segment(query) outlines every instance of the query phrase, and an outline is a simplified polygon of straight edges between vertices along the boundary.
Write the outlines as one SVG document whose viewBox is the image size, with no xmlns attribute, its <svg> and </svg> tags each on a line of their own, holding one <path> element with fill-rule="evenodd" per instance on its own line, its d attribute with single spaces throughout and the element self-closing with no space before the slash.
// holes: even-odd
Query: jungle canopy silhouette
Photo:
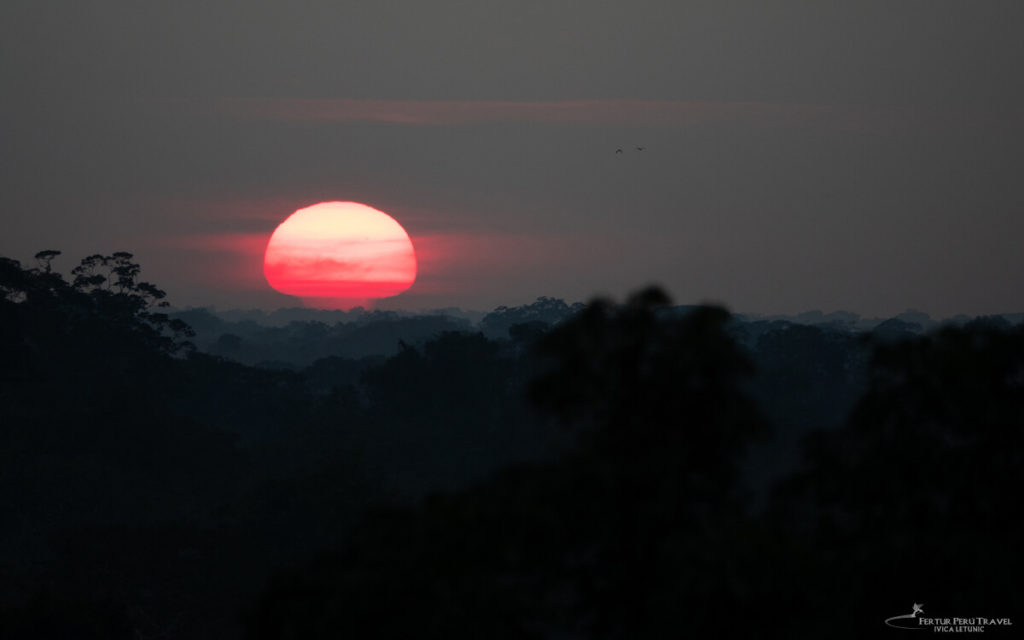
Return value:
<svg viewBox="0 0 1024 640">
<path fill-rule="evenodd" d="M 265 333 L 240 324 L 217 336 L 227 325 L 201 312 L 173 313 L 129 253 L 88 256 L 65 277 L 58 273 L 59 251 L 43 251 L 34 267 L 0 258 L 0 509 L 0 634 L 5 637 L 374 638 L 622 638 L 730 634 L 797 637 L 864 637 L 911 601 L 927 603 L 930 613 L 1014 615 L 1023 522 L 1017 507 L 1024 418 L 1024 327 L 989 318 L 921 333 L 893 322 L 874 333 L 737 318 L 720 307 L 676 307 L 658 288 L 644 289 L 620 304 L 603 299 L 572 306 L 549 298 L 521 308 L 499 308 L 477 327 L 373 314 L 354 330 L 307 322 Z M 386 356 L 330 357 L 291 367 L 243 364 L 228 357 L 255 348 L 252 335 L 299 346 L 307 360 L 340 335 L 367 335 L 384 329 L 420 336 L 400 341 Z M 206 325 L 198 335 L 181 317 Z"/>
</svg>

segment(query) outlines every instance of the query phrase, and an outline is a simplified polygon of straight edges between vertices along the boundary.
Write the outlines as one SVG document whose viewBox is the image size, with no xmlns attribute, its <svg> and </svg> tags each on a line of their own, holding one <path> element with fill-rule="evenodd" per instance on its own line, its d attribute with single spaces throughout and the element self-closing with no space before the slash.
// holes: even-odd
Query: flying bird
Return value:
<svg viewBox="0 0 1024 640">
<path fill-rule="evenodd" d="M 644 151 L 646 147 L 641 146 L 637 146 L 636 149 L 638 151 Z"/>
<path fill-rule="evenodd" d="M 620 148 L 618 148 L 617 150 L 616 148 L 615 154 L 622 154 L 623 152 L 624 151 Z"/>
</svg>

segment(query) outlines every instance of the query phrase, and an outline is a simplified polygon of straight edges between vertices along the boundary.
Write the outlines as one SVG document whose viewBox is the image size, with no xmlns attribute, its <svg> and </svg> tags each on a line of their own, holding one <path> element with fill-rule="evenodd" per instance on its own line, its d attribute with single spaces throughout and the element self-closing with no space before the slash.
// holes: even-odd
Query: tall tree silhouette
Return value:
<svg viewBox="0 0 1024 640">
<path fill-rule="evenodd" d="M 164 545 L 137 545 L 130 528 L 188 514 L 198 517 L 234 491 L 243 468 L 233 435 L 183 417 L 176 393 L 189 329 L 157 311 L 165 293 L 139 278 L 139 267 L 128 253 L 85 258 L 69 283 L 53 266 L 56 250 L 38 253 L 39 267 L 27 268 L 14 260 L 0 259 L 0 443 L 0 466 L 5 480 L 0 484 L 0 568 L 6 579 L 0 584 L 0 635 L 47 637 L 135 637 L 131 627 L 141 623 L 139 614 L 129 614 L 125 601 L 141 602 L 132 589 L 142 581 L 124 559 L 129 547 L 137 549 L 147 569 L 153 569 L 169 551 Z M 9 585 L 23 585 L 15 597 Z"/>
<path fill-rule="evenodd" d="M 721 309 L 701 308 L 685 316 L 672 315 L 663 292 L 647 289 L 622 306 L 599 301 L 543 337 L 538 347 L 548 367 L 532 389 L 536 402 L 577 435 L 580 443 L 555 460 L 517 466 L 474 488 L 428 501 L 422 508 L 387 512 L 368 518 L 339 550 L 306 567 L 281 574 L 250 614 L 251 638 L 322 637 L 344 634 L 370 638 L 411 636 L 426 638 L 663 637 L 709 633 L 747 606 L 735 583 L 739 562 L 733 545 L 747 534 L 734 484 L 736 462 L 747 440 L 763 429 L 762 420 L 741 390 L 741 380 L 751 367 L 724 331 L 729 315 Z M 423 357 L 408 352 L 409 367 Z"/>
<path fill-rule="evenodd" d="M 807 566 L 805 581 L 830 587 L 803 591 L 809 611 L 828 604 L 836 617 L 854 622 L 849 635 L 858 636 L 858 626 L 874 622 L 864 616 L 897 610 L 912 601 L 930 603 L 933 614 L 986 610 L 1009 616 L 1019 606 L 1017 582 L 1024 567 L 1016 550 L 1024 530 L 1017 497 L 1024 480 L 1024 325 L 1011 328 L 978 322 L 899 342 L 880 341 L 871 360 L 868 389 L 843 429 L 811 438 L 808 450 L 809 469 L 791 482 L 775 504 L 795 542 L 792 566 Z"/>
</svg>

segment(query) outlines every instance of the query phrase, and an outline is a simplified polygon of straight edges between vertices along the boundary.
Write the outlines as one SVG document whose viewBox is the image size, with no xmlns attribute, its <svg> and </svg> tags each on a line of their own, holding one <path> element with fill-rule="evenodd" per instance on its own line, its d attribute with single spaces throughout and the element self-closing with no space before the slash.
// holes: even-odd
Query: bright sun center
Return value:
<svg viewBox="0 0 1024 640">
<path fill-rule="evenodd" d="M 356 306 L 367 306 L 374 299 L 398 295 L 410 287 L 416 279 L 417 263 L 412 241 L 404 228 L 389 215 L 364 204 L 353 202 L 325 202 L 297 210 L 275 229 L 269 240 L 264 257 L 264 272 L 267 282 L 277 291 L 302 298 L 305 305 L 320 308 L 349 309 Z"/>
</svg>

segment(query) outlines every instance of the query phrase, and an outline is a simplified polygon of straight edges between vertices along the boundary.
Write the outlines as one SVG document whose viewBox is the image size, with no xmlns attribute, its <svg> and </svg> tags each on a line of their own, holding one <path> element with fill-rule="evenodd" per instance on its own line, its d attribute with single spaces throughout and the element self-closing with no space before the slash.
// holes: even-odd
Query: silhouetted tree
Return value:
<svg viewBox="0 0 1024 640">
<path fill-rule="evenodd" d="M 387 512 L 366 520 L 336 553 L 278 577 L 250 615 L 251 638 L 330 637 L 339 633 L 364 637 L 421 637 L 425 638 L 678 637 L 681 633 L 708 634 L 726 621 L 742 631 L 752 628 L 735 617 L 748 606 L 735 580 L 749 548 L 734 480 L 736 463 L 746 441 L 765 428 L 739 384 L 751 367 L 723 330 L 729 315 L 719 309 L 698 309 L 684 316 L 660 313 L 668 299 L 659 291 L 648 289 L 621 307 L 598 301 L 542 338 L 538 346 L 550 364 L 532 392 L 538 402 L 578 435 L 581 443 L 558 459 L 517 466 L 470 490 L 431 499 L 420 509 Z M 403 375 L 426 365 L 425 355 L 407 348 L 390 363 L 397 385 L 410 383 Z"/>
<path fill-rule="evenodd" d="M 155 312 L 164 292 L 138 279 L 139 268 L 126 253 L 86 258 L 71 284 L 49 266 L 57 251 L 39 253 L 40 268 L 23 268 L 16 260 L 0 260 L 0 454 L 4 480 L 0 485 L 0 606 L 8 610 L 0 624 L 0 636 L 9 637 L 119 637 L 135 637 L 136 610 L 126 604 L 139 601 L 139 568 L 118 562 L 120 549 L 103 552 L 101 561 L 87 561 L 99 545 L 83 545 L 69 557 L 59 559 L 57 540 L 90 526 L 103 532 L 98 538 L 116 548 L 126 538 L 113 527 L 136 527 L 156 520 L 206 516 L 213 506 L 236 495 L 246 465 L 231 434 L 183 417 L 176 391 L 183 361 L 174 357 L 184 351 L 188 327 Z M 45 585 L 52 591 L 43 599 L 24 600 Z M 117 594 L 108 605 L 93 600 L 101 594 Z M 146 562 L 167 551 L 154 545 Z M 14 596 L 9 585 L 22 585 Z"/>
<path fill-rule="evenodd" d="M 809 471 L 795 478 L 777 500 L 776 511 L 793 542 L 791 566 L 806 568 L 799 573 L 807 583 L 828 586 L 797 592 L 806 611 L 828 606 L 838 619 L 852 620 L 845 637 L 860 637 L 878 624 L 871 617 L 898 610 L 909 602 L 930 602 L 932 615 L 985 610 L 1009 615 L 1019 605 L 1016 585 L 1024 565 L 1015 551 L 1024 532 L 1024 522 L 1016 498 L 1024 483 L 1024 327 L 1008 328 L 977 323 L 895 343 L 886 340 L 877 344 L 871 362 L 868 389 L 843 430 L 820 433 L 809 442 Z M 810 618 L 794 623 L 805 638 L 835 627 L 834 622 Z"/>
<path fill-rule="evenodd" d="M 43 270 L 43 272 L 48 273 L 52 272 L 52 260 L 62 253 L 60 251 L 52 250 L 44 250 L 35 254 L 35 258 L 39 264 L 39 268 Z"/>
</svg>

